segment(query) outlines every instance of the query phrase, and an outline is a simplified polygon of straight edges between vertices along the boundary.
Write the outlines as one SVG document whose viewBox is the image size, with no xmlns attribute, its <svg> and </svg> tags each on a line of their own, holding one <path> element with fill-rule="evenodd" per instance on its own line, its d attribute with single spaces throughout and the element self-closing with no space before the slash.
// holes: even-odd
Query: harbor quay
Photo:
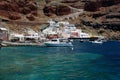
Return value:
<svg viewBox="0 0 120 80">
<path fill-rule="evenodd" d="M 44 29 L 40 31 L 37 31 L 37 32 L 29 28 L 25 29 L 26 30 L 22 33 L 10 32 L 9 29 L 7 29 L 2 26 L 0 28 L 0 35 L 1 35 L 0 39 L 2 40 L 1 44 L 4 46 L 27 46 L 25 45 L 29 46 L 27 45 L 34 46 L 32 45 L 40 46 L 44 44 L 44 42 L 49 41 L 53 39 L 61 38 L 66 39 L 79 39 L 81 41 L 88 41 L 95 40 L 99 38 L 105 38 L 102 36 L 90 35 L 92 34 L 84 32 L 80 29 L 77 29 L 75 25 L 74 24 L 70 24 L 70 23 L 66 21 L 62 21 L 56 22 L 51 19 L 51 20 L 48 21 L 49 25 L 49 26 Z"/>
</svg>

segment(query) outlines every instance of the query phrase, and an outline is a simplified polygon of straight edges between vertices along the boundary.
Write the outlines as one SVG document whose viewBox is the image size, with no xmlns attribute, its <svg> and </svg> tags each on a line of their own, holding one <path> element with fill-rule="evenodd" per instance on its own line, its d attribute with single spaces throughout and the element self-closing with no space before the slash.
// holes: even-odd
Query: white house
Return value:
<svg viewBox="0 0 120 80">
<path fill-rule="evenodd" d="M 12 32 L 9 36 L 9 40 L 13 42 L 17 42 L 16 41 L 20 42 L 24 42 L 25 41 L 24 36 L 23 34 L 13 33 Z"/>
<path fill-rule="evenodd" d="M 24 35 L 25 39 L 33 39 L 38 40 L 40 37 L 39 33 L 32 30 L 33 29 L 28 29 L 27 31 L 26 29 L 26 34 Z"/>
<path fill-rule="evenodd" d="M 4 40 L 5 41 L 9 40 L 8 39 L 8 29 L 4 28 L 1 24 L 0 27 L 0 39 Z"/>
</svg>

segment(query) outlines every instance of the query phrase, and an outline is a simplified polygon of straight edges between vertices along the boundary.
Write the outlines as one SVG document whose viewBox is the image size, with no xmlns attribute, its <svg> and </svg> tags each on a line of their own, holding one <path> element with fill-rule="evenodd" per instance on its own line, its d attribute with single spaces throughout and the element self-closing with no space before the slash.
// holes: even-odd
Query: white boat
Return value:
<svg viewBox="0 0 120 80">
<path fill-rule="evenodd" d="M 101 44 L 103 43 L 103 41 L 99 39 L 98 39 L 94 41 L 92 41 L 92 43 L 96 43 Z"/>
<path fill-rule="evenodd" d="M 97 40 L 92 41 L 92 43 L 97 43 L 102 44 L 102 43 L 107 41 L 108 40 L 104 38 L 106 37 L 100 36 L 99 36 Z"/>
<path fill-rule="evenodd" d="M 68 47 L 73 46 L 71 42 L 67 39 L 63 39 L 57 38 L 58 39 L 53 39 L 47 42 L 45 42 L 45 45 L 51 47 Z"/>
</svg>

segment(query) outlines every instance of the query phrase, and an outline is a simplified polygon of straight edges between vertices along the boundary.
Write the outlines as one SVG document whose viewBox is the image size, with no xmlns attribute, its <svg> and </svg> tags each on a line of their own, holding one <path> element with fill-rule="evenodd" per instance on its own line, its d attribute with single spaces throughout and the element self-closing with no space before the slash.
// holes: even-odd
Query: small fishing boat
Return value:
<svg viewBox="0 0 120 80">
<path fill-rule="evenodd" d="M 94 43 L 102 44 L 104 42 L 100 39 L 98 39 L 94 41 L 91 42 Z"/>
<path fill-rule="evenodd" d="M 99 38 L 91 42 L 94 43 L 102 44 L 102 43 L 107 41 L 107 39 L 105 37 L 101 36 Z"/>
<path fill-rule="evenodd" d="M 51 47 L 68 47 L 73 46 L 70 40 L 66 39 L 62 39 L 58 38 L 57 39 L 53 39 L 49 41 L 45 42 L 45 45 Z"/>
</svg>

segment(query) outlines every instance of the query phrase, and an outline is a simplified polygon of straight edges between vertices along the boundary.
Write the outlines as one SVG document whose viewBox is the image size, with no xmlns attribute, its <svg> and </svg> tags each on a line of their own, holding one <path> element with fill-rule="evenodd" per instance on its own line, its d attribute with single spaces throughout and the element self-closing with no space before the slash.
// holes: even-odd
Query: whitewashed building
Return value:
<svg viewBox="0 0 120 80">
<path fill-rule="evenodd" d="M 4 28 L 1 24 L 0 27 L 0 39 L 6 41 L 7 41 L 9 36 L 8 33 L 8 29 Z"/>
</svg>

